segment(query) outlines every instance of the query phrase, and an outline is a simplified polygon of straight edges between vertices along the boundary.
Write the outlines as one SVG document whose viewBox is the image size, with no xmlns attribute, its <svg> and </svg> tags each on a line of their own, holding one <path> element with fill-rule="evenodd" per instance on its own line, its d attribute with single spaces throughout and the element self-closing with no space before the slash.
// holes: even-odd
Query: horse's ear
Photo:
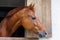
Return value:
<svg viewBox="0 0 60 40">
<path fill-rule="evenodd" d="M 31 8 L 34 8 L 34 4 L 31 4 L 27 7 Z"/>
<path fill-rule="evenodd" d="M 34 11 L 34 4 L 31 4 L 27 7 L 30 9 Z"/>
</svg>

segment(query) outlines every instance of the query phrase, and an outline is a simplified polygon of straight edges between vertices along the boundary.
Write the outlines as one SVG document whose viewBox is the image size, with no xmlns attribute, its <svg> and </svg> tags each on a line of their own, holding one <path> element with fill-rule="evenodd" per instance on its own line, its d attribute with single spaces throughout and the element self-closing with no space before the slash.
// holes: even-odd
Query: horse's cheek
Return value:
<svg viewBox="0 0 60 40">
<path fill-rule="evenodd" d="M 31 20 L 27 19 L 26 19 L 22 21 L 22 24 L 25 29 L 29 30 L 34 26 Z"/>
</svg>

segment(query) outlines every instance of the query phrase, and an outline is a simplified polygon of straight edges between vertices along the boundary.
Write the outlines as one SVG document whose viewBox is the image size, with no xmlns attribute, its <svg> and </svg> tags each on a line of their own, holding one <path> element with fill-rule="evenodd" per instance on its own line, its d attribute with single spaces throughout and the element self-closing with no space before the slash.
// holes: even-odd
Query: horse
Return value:
<svg viewBox="0 0 60 40">
<path fill-rule="evenodd" d="M 44 27 L 40 21 L 35 15 L 34 5 L 30 4 L 29 6 L 17 7 L 10 11 L 8 13 L 2 21 L 1 20 L 0 27 L 0 37 L 10 37 L 17 29 L 18 28 L 19 28 L 22 24 L 25 29 L 30 31 L 40 36 L 41 37 L 45 37 L 47 35 L 46 28 L 47 27 Z"/>
</svg>

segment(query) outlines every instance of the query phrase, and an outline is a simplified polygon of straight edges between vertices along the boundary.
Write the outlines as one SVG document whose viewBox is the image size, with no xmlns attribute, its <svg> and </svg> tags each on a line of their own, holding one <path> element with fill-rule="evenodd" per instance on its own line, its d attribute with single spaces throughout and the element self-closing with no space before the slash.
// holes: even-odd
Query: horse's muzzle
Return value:
<svg viewBox="0 0 60 40">
<path fill-rule="evenodd" d="M 46 37 L 47 33 L 43 31 L 40 31 L 39 34 L 40 39 L 41 38 Z"/>
</svg>

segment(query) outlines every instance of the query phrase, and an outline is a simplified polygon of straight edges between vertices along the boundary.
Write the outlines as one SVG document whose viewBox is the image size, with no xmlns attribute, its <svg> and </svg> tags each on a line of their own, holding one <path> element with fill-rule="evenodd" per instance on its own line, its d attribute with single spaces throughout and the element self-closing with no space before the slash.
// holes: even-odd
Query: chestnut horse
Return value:
<svg viewBox="0 0 60 40">
<path fill-rule="evenodd" d="M 22 26 L 27 30 L 31 31 L 36 34 L 40 35 L 40 37 L 46 37 L 44 36 L 48 33 L 46 33 L 46 29 L 41 23 L 39 19 L 35 16 L 34 5 L 31 4 L 31 5 L 23 7 L 18 7 L 8 12 L 8 13 L 5 18 L 1 21 L 0 26 L 0 36 L 3 37 L 10 37 L 17 29 L 18 27 L 19 29 L 20 25 L 24 25 Z"/>
</svg>

